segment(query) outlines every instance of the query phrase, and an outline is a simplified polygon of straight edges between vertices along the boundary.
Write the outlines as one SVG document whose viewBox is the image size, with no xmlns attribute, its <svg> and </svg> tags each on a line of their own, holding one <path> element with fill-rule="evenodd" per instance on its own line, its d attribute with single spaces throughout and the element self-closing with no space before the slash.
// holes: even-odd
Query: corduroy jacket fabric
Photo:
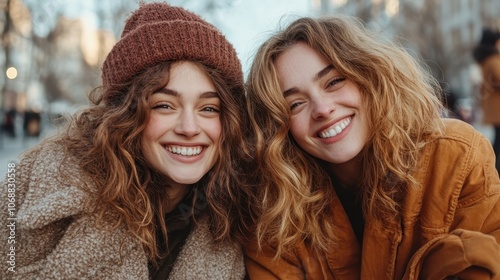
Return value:
<svg viewBox="0 0 500 280">
<path fill-rule="evenodd" d="M 61 148 L 52 142 L 46 142 L 25 155 L 9 174 L 15 174 L 15 191 L 7 191 L 8 177 L 1 183 L 0 218 L 4 224 L 9 222 L 15 226 L 15 231 L 6 226 L 0 227 L 0 279 L 148 279 L 148 261 L 141 244 L 128 231 L 121 227 L 113 229 L 111 223 L 96 226 L 95 201 L 92 192 L 84 191 L 88 187 L 92 188 L 91 181 L 80 172 L 74 160 L 65 157 Z M 244 279 L 245 271 L 241 249 L 229 244 L 213 244 L 206 219 L 202 220 L 191 232 L 175 263 L 169 279 Z M 8 193 L 15 193 L 15 211 L 9 217 L 9 209 Z M 110 222 L 115 214 L 109 212 Z M 15 240 L 10 245 L 7 240 Z"/>
<path fill-rule="evenodd" d="M 409 188 L 405 197 L 401 218 L 388 224 L 369 222 L 365 224 L 362 249 L 359 244 L 340 201 L 336 199 L 332 200 L 334 221 L 339 233 L 339 241 L 331 246 L 327 252 L 313 253 L 303 244 L 297 247 L 293 256 L 272 261 L 272 248 L 266 247 L 260 254 L 254 244 L 248 244 L 246 251 L 246 266 L 251 279 L 399 279 L 443 279 L 447 276 L 456 274 L 468 268 L 461 279 L 500 279 L 500 181 L 494 165 L 494 155 L 490 142 L 471 126 L 463 122 L 449 119 L 445 121 L 446 127 L 444 135 L 437 137 L 424 147 L 415 175 L 421 186 L 417 188 Z"/>
</svg>

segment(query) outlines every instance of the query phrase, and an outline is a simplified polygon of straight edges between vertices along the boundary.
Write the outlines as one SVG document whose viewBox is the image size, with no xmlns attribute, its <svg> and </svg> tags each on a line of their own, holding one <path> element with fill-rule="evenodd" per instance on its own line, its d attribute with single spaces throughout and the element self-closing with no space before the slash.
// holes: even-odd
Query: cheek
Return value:
<svg viewBox="0 0 500 280">
<path fill-rule="evenodd" d="M 151 147 L 156 135 L 155 131 L 158 131 L 152 123 L 151 120 L 146 126 L 142 133 L 141 139 L 141 143 L 143 151 L 147 154 Z"/>
<path fill-rule="evenodd" d="M 303 117 L 305 116 L 297 115 L 292 117 L 290 121 L 290 132 L 297 142 L 300 142 L 300 139 L 307 135 L 308 127 L 308 120 L 307 120 Z"/>
<path fill-rule="evenodd" d="M 144 136 L 148 137 L 149 138 L 154 138 L 161 135 L 167 130 L 168 130 L 168 124 L 172 121 L 168 119 L 169 118 L 158 116 L 160 115 L 151 114 L 150 118 L 143 132 Z"/>
<path fill-rule="evenodd" d="M 213 120 L 215 121 L 211 121 L 207 126 L 208 126 L 207 133 L 210 138 L 216 144 L 218 144 L 219 143 L 222 132 L 222 126 L 220 120 Z"/>
<path fill-rule="evenodd" d="M 145 139 L 152 138 L 156 129 L 155 130 L 155 126 L 151 122 L 148 122 L 148 123 L 143 131 L 143 139 Z"/>
</svg>

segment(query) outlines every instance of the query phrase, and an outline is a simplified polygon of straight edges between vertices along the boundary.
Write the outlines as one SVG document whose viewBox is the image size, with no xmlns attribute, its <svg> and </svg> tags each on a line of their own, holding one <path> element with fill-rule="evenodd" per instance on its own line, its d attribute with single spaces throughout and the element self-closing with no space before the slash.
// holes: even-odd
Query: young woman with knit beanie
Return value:
<svg viewBox="0 0 500 280">
<path fill-rule="evenodd" d="M 162 3 L 142 4 L 127 20 L 121 37 L 107 57 L 102 68 L 102 86 L 93 91 L 90 98 L 92 105 L 73 117 L 66 129 L 25 154 L 18 163 L 10 166 L 15 172 L 15 185 L 6 177 L 0 201 L 0 216 L 3 223 L 12 222 L 13 227 L 1 226 L 0 279 L 241 279 L 246 275 L 238 239 L 245 231 L 245 217 L 236 215 L 246 212 L 235 201 L 242 200 L 240 176 L 247 150 L 244 143 L 245 126 L 243 73 L 234 48 L 216 28 L 189 11 Z"/>
</svg>

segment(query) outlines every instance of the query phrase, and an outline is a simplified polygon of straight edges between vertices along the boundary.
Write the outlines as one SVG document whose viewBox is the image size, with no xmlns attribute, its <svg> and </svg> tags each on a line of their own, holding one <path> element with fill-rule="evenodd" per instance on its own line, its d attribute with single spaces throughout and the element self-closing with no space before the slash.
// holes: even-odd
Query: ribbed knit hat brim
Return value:
<svg viewBox="0 0 500 280">
<path fill-rule="evenodd" d="M 105 92 L 116 89 L 129 80 L 146 69 L 162 61 L 177 60 L 187 60 L 198 61 L 220 72 L 222 76 L 230 82 L 239 85 L 243 85 L 243 75 L 240 62 L 234 48 L 216 28 L 191 12 L 178 7 L 173 7 L 166 4 L 155 3 L 141 6 L 128 20 L 123 32 L 122 37 L 116 44 L 106 58 L 102 70 L 103 84 Z"/>
</svg>

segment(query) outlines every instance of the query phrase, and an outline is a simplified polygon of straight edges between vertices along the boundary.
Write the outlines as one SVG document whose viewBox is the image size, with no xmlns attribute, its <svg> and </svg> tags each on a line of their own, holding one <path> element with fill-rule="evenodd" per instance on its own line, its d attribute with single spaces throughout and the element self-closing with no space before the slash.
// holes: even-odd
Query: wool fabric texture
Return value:
<svg viewBox="0 0 500 280">
<path fill-rule="evenodd" d="M 127 20 L 120 39 L 105 59 L 102 69 L 102 80 L 105 94 L 111 91 L 120 90 L 123 84 L 149 67 L 164 61 L 186 60 L 197 61 L 219 72 L 227 81 L 229 85 L 243 86 L 243 75 L 240 62 L 234 48 L 220 31 L 197 15 L 180 7 L 171 6 L 165 3 L 152 3 L 141 5 Z"/>
<path fill-rule="evenodd" d="M 105 213 L 106 220 L 102 223 L 95 224 L 98 217 L 96 200 L 97 187 L 93 182 L 79 167 L 77 158 L 68 155 L 59 141 L 47 141 L 27 152 L 15 166 L 16 181 L 15 194 L 16 205 L 15 244 L 7 244 L 7 237 L 11 235 L 11 229 L 6 226 L 0 227 L 0 252 L 0 280 L 47 279 L 60 280 L 73 279 L 108 279 L 135 280 L 149 279 L 148 260 L 142 245 L 124 226 L 114 227 L 116 213 L 110 210 Z M 203 279 L 212 279 L 233 280 L 244 279 L 245 271 L 243 255 L 240 248 L 227 242 L 214 243 L 209 228 L 209 222 L 206 216 L 201 216 L 189 235 L 174 264 L 168 280 Z M 7 210 L 11 192 L 4 191 L 0 193 L 0 207 Z M 15 273 L 8 270 L 9 251 L 15 245 Z M 8 221 L 8 211 L 0 211 L 0 220 Z M 0 182 L 1 186 L 7 186 L 7 175 Z"/>
</svg>

